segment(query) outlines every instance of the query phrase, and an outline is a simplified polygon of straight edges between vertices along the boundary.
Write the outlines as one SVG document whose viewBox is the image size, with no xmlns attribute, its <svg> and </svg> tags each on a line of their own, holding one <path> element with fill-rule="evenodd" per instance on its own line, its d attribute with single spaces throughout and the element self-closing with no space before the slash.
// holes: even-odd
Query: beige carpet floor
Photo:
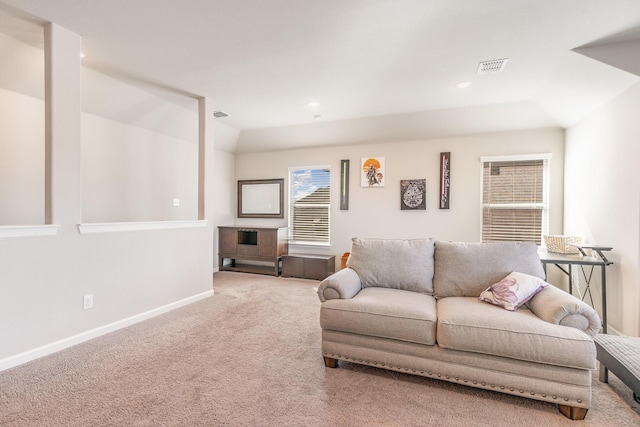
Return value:
<svg viewBox="0 0 640 427">
<path fill-rule="evenodd" d="M 594 383 L 594 403 L 584 422 L 573 422 L 563 417 L 554 405 L 440 381 L 341 362 L 339 369 L 325 369 L 320 352 L 319 302 L 314 292 L 315 281 L 223 272 L 214 275 L 215 296 L 52 355 L 0 373 L 0 426 L 506 426 L 640 426 L 640 415 L 628 389 L 613 377 L 611 384 Z"/>
</svg>

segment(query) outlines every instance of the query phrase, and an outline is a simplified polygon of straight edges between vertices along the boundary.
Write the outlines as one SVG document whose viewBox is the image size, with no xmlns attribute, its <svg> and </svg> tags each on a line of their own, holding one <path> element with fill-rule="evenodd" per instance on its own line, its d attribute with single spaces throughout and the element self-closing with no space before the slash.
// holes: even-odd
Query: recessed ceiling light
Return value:
<svg viewBox="0 0 640 427">
<path fill-rule="evenodd" d="M 80 58 L 83 59 L 87 57 L 87 54 L 83 52 L 80 52 Z"/>
<path fill-rule="evenodd" d="M 314 115 L 314 119 L 317 120 L 319 120 L 323 117 L 319 114 L 315 114 L 317 115 Z"/>
<path fill-rule="evenodd" d="M 314 109 L 318 108 L 320 105 L 318 101 L 314 100 L 309 100 L 307 103 L 307 108 Z"/>
<path fill-rule="evenodd" d="M 227 113 L 223 111 L 219 110 L 213 112 L 214 117 L 219 118 L 229 117 L 230 115 Z"/>
<path fill-rule="evenodd" d="M 463 81 L 456 84 L 456 87 L 462 89 L 470 87 L 472 84 L 472 82 L 470 81 Z"/>
</svg>

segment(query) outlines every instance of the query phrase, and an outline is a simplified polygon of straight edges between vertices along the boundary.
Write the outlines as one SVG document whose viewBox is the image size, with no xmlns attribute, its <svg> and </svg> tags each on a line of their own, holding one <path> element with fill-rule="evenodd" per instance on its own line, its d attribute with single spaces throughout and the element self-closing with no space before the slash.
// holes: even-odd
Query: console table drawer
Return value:
<svg viewBox="0 0 640 427">
<path fill-rule="evenodd" d="M 335 272 L 335 256 L 331 255 L 322 255 L 301 254 L 297 255 L 284 255 L 282 259 L 282 277 L 296 277 L 319 280 L 322 280 Z"/>
<path fill-rule="evenodd" d="M 258 255 L 258 246 L 256 245 L 248 245 L 238 244 L 236 249 L 238 255 L 247 256 L 254 256 Z"/>
</svg>

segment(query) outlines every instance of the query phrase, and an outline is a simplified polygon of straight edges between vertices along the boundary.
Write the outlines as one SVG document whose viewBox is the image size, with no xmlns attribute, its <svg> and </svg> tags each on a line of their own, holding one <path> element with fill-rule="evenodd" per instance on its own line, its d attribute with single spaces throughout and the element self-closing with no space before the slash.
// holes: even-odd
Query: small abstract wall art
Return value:
<svg viewBox="0 0 640 427">
<path fill-rule="evenodd" d="M 401 210 L 426 210 L 426 179 L 411 179 L 409 180 L 401 180 L 400 184 L 401 190 Z"/>
<path fill-rule="evenodd" d="M 361 187 L 384 187 L 385 181 L 384 173 L 385 173 L 385 157 L 368 157 L 366 158 L 362 158 L 361 169 Z"/>
</svg>

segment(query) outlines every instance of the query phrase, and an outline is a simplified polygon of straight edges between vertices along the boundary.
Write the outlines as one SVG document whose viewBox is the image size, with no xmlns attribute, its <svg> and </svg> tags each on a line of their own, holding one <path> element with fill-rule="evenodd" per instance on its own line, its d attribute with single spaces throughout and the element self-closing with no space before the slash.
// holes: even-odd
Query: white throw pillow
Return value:
<svg viewBox="0 0 640 427">
<path fill-rule="evenodd" d="M 479 300 L 502 307 L 507 310 L 514 311 L 531 299 L 536 294 L 549 285 L 543 280 L 537 277 L 517 272 L 512 272 L 500 281 L 492 285 L 480 294 Z"/>
</svg>

